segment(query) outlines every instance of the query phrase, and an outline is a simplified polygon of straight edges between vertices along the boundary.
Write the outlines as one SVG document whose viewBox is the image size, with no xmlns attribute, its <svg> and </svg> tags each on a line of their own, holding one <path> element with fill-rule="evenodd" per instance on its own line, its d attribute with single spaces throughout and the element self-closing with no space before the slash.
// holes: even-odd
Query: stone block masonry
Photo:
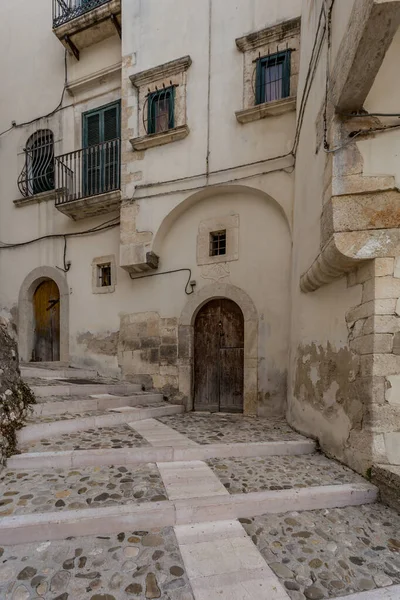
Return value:
<svg viewBox="0 0 400 600">
<path fill-rule="evenodd" d="M 164 318 L 155 312 L 145 312 L 121 316 L 121 321 L 118 348 L 118 361 L 124 377 L 130 381 L 142 384 L 160 391 L 165 395 L 179 401 L 178 370 L 178 320 L 174 318 Z"/>
</svg>

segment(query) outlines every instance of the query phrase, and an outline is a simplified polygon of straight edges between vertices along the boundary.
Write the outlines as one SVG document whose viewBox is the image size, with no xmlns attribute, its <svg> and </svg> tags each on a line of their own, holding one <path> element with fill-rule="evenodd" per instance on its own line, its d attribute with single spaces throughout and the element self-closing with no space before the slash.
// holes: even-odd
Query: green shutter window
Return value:
<svg viewBox="0 0 400 600">
<path fill-rule="evenodd" d="M 84 195 L 89 196 L 103 193 L 120 188 L 120 103 L 117 102 L 83 114 L 83 181 Z"/>
<path fill-rule="evenodd" d="M 259 104 L 276 101 L 290 96 L 291 55 L 291 50 L 286 51 L 260 58 L 256 62 L 256 83 L 255 104 Z"/>
<path fill-rule="evenodd" d="M 149 94 L 147 100 L 148 104 L 147 111 L 147 125 L 146 130 L 148 134 L 160 133 L 168 130 L 174 128 L 174 109 L 175 91 L 174 86 L 169 87 Z"/>
</svg>

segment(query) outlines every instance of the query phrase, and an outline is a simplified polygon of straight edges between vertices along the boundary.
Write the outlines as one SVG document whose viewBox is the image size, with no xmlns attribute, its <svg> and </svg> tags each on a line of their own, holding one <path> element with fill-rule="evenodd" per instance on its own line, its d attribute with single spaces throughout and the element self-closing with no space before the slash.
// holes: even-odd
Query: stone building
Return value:
<svg viewBox="0 0 400 600">
<path fill-rule="evenodd" d="M 400 464 L 400 307 L 399 217 L 397 179 L 399 88 L 396 77 L 396 54 L 400 41 L 400 1 L 378 0 L 236 0 L 52 0 L 53 13 L 48 0 L 21 0 L 4 6 L 0 26 L 3 49 L 0 60 L 3 83 L 0 99 L 0 306 L 16 323 L 22 361 L 59 361 L 85 366 L 160 390 L 190 410 L 232 411 L 267 418 L 284 415 L 295 428 L 317 438 L 326 450 L 363 473 L 374 463 Z"/>
</svg>

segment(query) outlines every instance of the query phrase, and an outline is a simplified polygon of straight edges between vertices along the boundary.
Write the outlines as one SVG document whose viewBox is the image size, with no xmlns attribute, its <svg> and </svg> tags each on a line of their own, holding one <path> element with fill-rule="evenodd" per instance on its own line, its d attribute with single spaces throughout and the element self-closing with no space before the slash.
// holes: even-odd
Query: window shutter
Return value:
<svg viewBox="0 0 400 600">
<path fill-rule="evenodd" d="M 283 65 L 283 70 L 282 93 L 282 97 L 285 98 L 290 96 L 290 87 L 291 65 L 291 53 L 289 49 L 285 54 Z"/>
<path fill-rule="evenodd" d="M 256 63 L 256 75 L 255 84 L 256 88 L 255 93 L 255 104 L 258 105 L 262 103 L 263 87 L 263 69 L 262 60 L 258 59 Z"/>
<path fill-rule="evenodd" d="M 84 137 L 85 147 L 87 147 L 100 143 L 101 139 L 100 126 L 100 114 L 98 113 L 87 115 L 84 121 Z"/>
<path fill-rule="evenodd" d="M 116 139 L 120 137 L 119 118 L 119 106 L 115 105 L 104 110 L 104 130 L 103 141 L 108 141 Z"/>
</svg>

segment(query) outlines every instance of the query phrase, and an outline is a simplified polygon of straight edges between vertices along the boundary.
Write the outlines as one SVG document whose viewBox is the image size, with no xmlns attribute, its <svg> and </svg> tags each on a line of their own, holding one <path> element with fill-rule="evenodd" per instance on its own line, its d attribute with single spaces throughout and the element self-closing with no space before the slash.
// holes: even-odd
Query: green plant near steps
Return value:
<svg viewBox="0 0 400 600">
<path fill-rule="evenodd" d="M 17 443 L 16 436 L 16 432 L 23 427 L 29 410 L 29 406 L 36 403 L 35 397 L 29 387 L 21 378 L 19 368 L 17 345 L 14 337 L 14 333 L 9 323 L 4 318 L 0 322 L 0 465 L 4 464 L 7 457 L 15 453 Z"/>
</svg>

